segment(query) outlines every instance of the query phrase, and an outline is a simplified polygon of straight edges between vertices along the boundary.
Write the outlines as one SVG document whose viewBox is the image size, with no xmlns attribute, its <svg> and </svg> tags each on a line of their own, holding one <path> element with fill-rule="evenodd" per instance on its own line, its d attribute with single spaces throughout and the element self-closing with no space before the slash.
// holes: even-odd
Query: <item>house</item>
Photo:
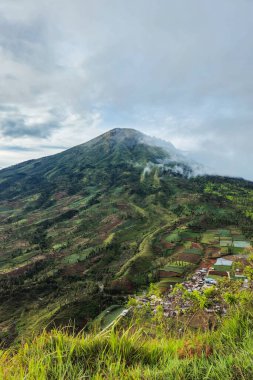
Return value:
<svg viewBox="0 0 253 380">
<path fill-rule="evenodd" d="M 227 260 L 223 258 L 218 258 L 216 262 L 213 266 L 215 270 L 220 271 L 231 271 L 232 269 L 233 262 L 231 260 Z"/>
</svg>

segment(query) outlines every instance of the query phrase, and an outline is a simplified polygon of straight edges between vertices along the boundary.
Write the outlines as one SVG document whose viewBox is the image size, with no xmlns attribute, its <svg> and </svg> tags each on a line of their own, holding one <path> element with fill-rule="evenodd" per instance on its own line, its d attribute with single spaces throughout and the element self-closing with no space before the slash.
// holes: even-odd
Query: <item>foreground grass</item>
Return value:
<svg viewBox="0 0 253 380">
<path fill-rule="evenodd" d="M 15 351 L 3 351 L 0 358 L 0 378 L 4 380 L 18 379 L 39 380 L 49 379 L 54 380 L 92 379 L 96 380 L 105 379 L 131 379 L 202 380 L 206 379 L 215 380 L 248 380 L 253 379 L 253 315 L 252 308 L 247 307 L 242 310 L 236 310 L 231 317 L 226 319 L 216 332 L 202 333 L 190 333 L 180 338 L 165 338 L 161 340 L 149 337 L 141 329 L 132 333 L 133 329 L 122 332 L 111 331 L 103 334 L 97 334 L 73 336 L 60 331 L 46 332 L 30 342 L 25 343 Z"/>
</svg>

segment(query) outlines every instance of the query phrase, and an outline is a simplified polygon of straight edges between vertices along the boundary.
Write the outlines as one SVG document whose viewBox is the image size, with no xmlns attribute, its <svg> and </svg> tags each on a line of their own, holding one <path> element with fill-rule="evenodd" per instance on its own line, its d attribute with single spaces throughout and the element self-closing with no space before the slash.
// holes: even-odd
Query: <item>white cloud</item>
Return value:
<svg viewBox="0 0 253 380">
<path fill-rule="evenodd" d="M 249 1 L 228 0 L 207 2 L 196 0 L 161 1 L 131 0 L 72 0 L 42 0 L 38 2 L 31 0 L 2 0 L 0 4 L 0 61 L 0 147 L 34 148 L 34 152 L 27 150 L 9 152 L 0 148 L 0 167 L 25 159 L 58 151 L 54 146 L 68 147 L 87 140 L 108 129 L 115 127 L 132 127 L 171 141 L 179 148 L 190 152 L 205 164 L 211 163 L 217 171 L 253 178 L 252 169 L 244 163 L 252 161 L 253 155 L 250 144 L 253 134 L 252 90 L 253 86 L 252 65 L 253 60 L 252 19 L 253 3 Z M 32 136 L 31 131 L 39 131 Z"/>
</svg>

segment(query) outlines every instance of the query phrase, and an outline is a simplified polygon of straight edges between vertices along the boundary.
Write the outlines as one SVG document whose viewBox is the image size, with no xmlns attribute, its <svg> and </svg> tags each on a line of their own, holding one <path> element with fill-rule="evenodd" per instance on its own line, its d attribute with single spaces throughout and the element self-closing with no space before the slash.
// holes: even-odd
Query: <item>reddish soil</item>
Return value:
<svg viewBox="0 0 253 380">
<path fill-rule="evenodd" d="M 181 359 L 197 357 L 202 357 L 204 356 L 208 358 L 211 354 L 212 356 L 213 351 L 212 347 L 208 345 L 204 345 L 201 343 L 196 344 L 196 342 L 186 342 L 186 343 L 183 348 L 179 349 L 178 354 L 179 358 Z"/>
<path fill-rule="evenodd" d="M 18 268 L 14 268 L 14 269 L 8 272 L 0 274 L 2 275 L 0 276 L 9 277 L 17 277 L 22 275 L 26 273 L 34 267 L 34 263 L 41 261 L 45 259 L 45 256 L 41 255 L 38 256 L 33 258 L 32 260 L 33 262 L 22 266 Z"/>
<path fill-rule="evenodd" d="M 176 260 L 179 260 L 191 263 L 196 264 L 199 262 L 200 262 L 201 258 L 199 255 L 193 254 L 192 254 L 181 253 L 176 256 Z"/>
<path fill-rule="evenodd" d="M 248 265 L 248 262 L 246 257 L 238 257 L 235 255 L 229 255 L 225 257 L 227 258 L 225 259 L 230 260 L 234 262 L 237 261 L 235 262 L 240 262 L 245 265 Z"/>
<path fill-rule="evenodd" d="M 186 237 L 181 239 L 183 240 L 181 241 L 190 241 L 191 243 L 192 239 L 191 237 Z"/>
<path fill-rule="evenodd" d="M 117 206 L 119 210 L 123 210 L 124 211 L 129 210 L 129 205 L 125 203 L 118 203 Z"/>
<path fill-rule="evenodd" d="M 173 249 L 175 246 L 175 244 L 168 242 L 167 242 L 163 240 L 162 243 L 164 247 L 164 248 L 169 249 Z"/>
<path fill-rule="evenodd" d="M 202 249 L 201 245 L 198 243 L 192 242 L 191 247 L 192 248 L 198 249 Z"/>
<path fill-rule="evenodd" d="M 184 252 L 185 248 L 182 244 L 181 246 L 177 246 L 174 251 L 175 254 L 179 254 Z"/>
<path fill-rule="evenodd" d="M 208 249 L 207 247 L 206 253 L 208 256 L 213 257 L 218 257 L 222 256 L 220 254 L 220 248 L 216 247 L 218 248 L 214 247 L 209 247 Z"/>
<path fill-rule="evenodd" d="M 112 214 L 102 220 L 103 225 L 101 229 L 100 228 L 100 233 L 104 239 L 105 238 L 106 238 L 109 232 L 111 232 L 113 229 L 121 224 L 122 224 L 122 220 L 120 220 L 118 216 L 114 214 Z"/>
<path fill-rule="evenodd" d="M 223 271 L 211 270 L 209 272 L 210 275 L 215 275 L 219 276 L 228 277 L 228 273 Z"/>
<path fill-rule="evenodd" d="M 16 277 L 20 276 L 24 274 L 28 271 L 33 267 L 33 264 L 29 264 L 27 265 L 26 265 L 22 267 L 13 269 L 13 270 L 7 273 L 2 274 L 3 276 L 10 277 Z"/>
<path fill-rule="evenodd" d="M 67 193 L 63 191 L 61 192 L 56 193 L 54 197 L 55 197 L 56 200 L 59 200 L 67 196 Z"/>
<path fill-rule="evenodd" d="M 161 254 L 163 253 L 163 250 L 160 246 L 156 245 L 155 245 L 153 249 L 154 251 L 154 253 Z"/>
<path fill-rule="evenodd" d="M 132 282 L 130 280 L 123 278 L 121 279 L 115 280 L 111 282 L 111 284 L 110 291 L 114 293 L 118 293 L 122 292 L 131 293 L 134 289 Z"/>
<path fill-rule="evenodd" d="M 90 260 L 91 263 L 95 263 L 99 261 L 103 256 L 104 255 L 100 255 L 98 256 L 92 257 Z"/>
<path fill-rule="evenodd" d="M 74 264 L 73 264 L 66 266 L 62 269 L 62 274 L 66 276 L 69 276 L 82 275 L 83 273 L 87 268 L 84 263 L 76 263 Z"/>
<path fill-rule="evenodd" d="M 8 206 L 7 207 L 15 209 L 19 207 L 20 206 L 20 202 L 18 201 L 8 201 L 5 203 L 3 204 Z"/>
<path fill-rule="evenodd" d="M 18 248 L 25 248 L 29 246 L 29 242 L 24 240 L 20 240 L 16 242 L 15 247 Z"/>
<path fill-rule="evenodd" d="M 207 258 L 209 259 L 204 259 L 201 263 L 200 267 L 202 268 L 206 268 L 208 269 L 213 266 L 216 261 L 215 259 L 211 259 Z"/>
<path fill-rule="evenodd" d="M 181 274 L 176 272 L 170 271 L 160 270 L 159 273 L 159 277 L 162 278 L 176 277 L 180 277 L 183 275 Z"/>
</svg>

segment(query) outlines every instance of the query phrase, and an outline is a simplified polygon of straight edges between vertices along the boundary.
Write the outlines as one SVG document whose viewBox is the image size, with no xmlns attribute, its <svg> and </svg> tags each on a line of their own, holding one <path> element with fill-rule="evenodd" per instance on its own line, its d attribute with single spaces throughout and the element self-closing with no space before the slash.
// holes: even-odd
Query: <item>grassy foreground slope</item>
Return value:
<svg viewBox="0 0 253 380">
<path fill-rule="evenodd" d="M 45 332 L 34 340 L 24 344 L 16 351 L 4 351 L 0 357 L 0 378 L 4 380 L 10 379 L 44 380 L 49 379 L 53 380 L 108 379 L 115 380 L 126 379 L 143 380 L 147 379 L 172 380 L 220 380 L 249 380 L 253 378 L 253 313 L 252 296 L 249 292 L 247 303 L 241 304 L 237 307 L 231 307 L 229 316 L 224 319 L 218 330 L 204 333 L 186 331 L 183 336 L 174 336 L 165 331 L 162 339 L 155 336 L 161 336 L 161 325 L 150 325 L 150 331 L 130 327 L 126 330 L 112 330 L 105 333 L 73 336 L 59 331 Z"/>
</svg>

